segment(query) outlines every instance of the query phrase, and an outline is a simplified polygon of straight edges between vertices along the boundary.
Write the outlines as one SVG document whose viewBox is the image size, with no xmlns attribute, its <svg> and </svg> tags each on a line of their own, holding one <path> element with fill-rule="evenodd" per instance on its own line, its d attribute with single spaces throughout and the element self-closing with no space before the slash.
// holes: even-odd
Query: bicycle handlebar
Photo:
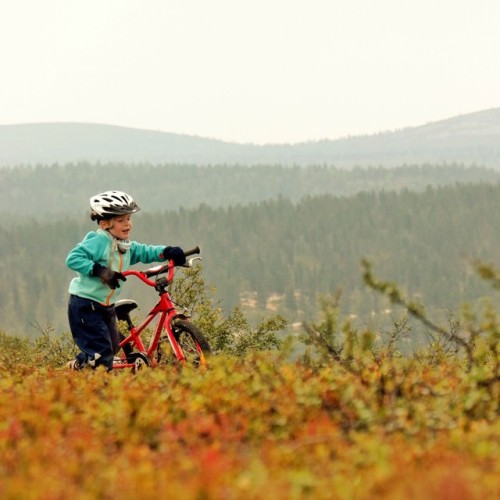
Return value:
<svg viewBox="0 0 500 500">
<path fill-rule="evenodd" d="M 187 257 L 195 254 L 199 254 L 200 253 L 200 249 L 199 246 L 197 246 L 192 249 L 185 251 L 184 250 L 184 255 Z"/>
<path fill-rule="evenodd" d="M 172 280 L 174 268 L 173 261 L 169 260 L 166 264 L 159 265 L 148 269 L 143 271 L 132 270 L 124 271 L 123 274 L 125 276 L 133 275 L 137 277 L 147 284 L 151 286 L 155 286 L 155 283 L 148 279 L 153 276 L 156 276 L 169 270 L 169 274 L 168 278 L 170 282 L 171 278 Z M 198 245 L 190 250 L 184 251 L 184 255 L 187 257 L 200 253 L 200 249 Z"/>
</svg>

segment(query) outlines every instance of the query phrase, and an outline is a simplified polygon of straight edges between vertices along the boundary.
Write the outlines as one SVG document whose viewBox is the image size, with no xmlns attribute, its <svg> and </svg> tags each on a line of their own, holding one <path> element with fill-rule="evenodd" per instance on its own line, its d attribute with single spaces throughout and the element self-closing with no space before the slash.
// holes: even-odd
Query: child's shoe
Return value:
<svg viewBox="0 0 500 500">
<path fill-rule="evenodd" d="M 82 369 L 82 365 L 80 363 L 77 359 L 75 359 L 70 361 L 66 364 L 66 368 L 73 371 L 79 371 Z"/>
</svg>

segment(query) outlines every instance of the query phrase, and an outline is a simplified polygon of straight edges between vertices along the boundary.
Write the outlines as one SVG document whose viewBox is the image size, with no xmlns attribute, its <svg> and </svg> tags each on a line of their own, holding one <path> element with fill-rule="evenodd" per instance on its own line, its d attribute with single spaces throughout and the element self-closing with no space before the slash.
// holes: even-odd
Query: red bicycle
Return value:
<svg viewBox="0 0 500 500">
<path fill-rule="evenodd" d="M 126 276 L 135 276 L 147 285 L 155 288 L 159 295 L 159 301 L 150 311 L 145 319 L 136 327 L 131 320 L 130 313 L 139 306 L 136 301 L 127 299 L 118 300 L 115 305 L 116 317 L 127 324 L 128 330 L 128 335 L 121 334 L 120 352 L 113 365 L 113 369 L 131 368 L 134 372 L 145 366 L 156 366 L 163 357 L 162 344 L 168 342 L 176 359 L 183 364 L 189 363 L 197 367 L 206 366 L 206 357 L 210 352 L 210 346 L 201 330 L 191 322 L 186 312 L 178 312 L 175 303 L 170 295 L 168 288 L 174 279 L 175 271 L 175 263 L 171 260 L 166 263 L 143 271 L 131 270 L 122 273 Z M 159 316 L 154 332 L 151 336 L 147 348 L 143 342 L 141 336 L 152 322 Z M 184 252 L 186 257 L 200 253 L 200 248 L 196 248 Z M 201 258 L 195 257 L 186 261 L 183 267 L 191 267 L 194 261 Z"/>
</svg>

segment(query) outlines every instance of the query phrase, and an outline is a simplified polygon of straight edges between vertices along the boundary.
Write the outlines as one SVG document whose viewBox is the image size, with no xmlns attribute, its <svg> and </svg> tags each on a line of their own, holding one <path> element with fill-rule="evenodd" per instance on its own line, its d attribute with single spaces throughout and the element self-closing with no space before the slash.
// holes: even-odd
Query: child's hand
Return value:
<svg viewBox="0 0 500 500">
<path fill-rule="evenodd" d="M 186 258 L 183 249 L 179 247 L 166 246 L 163 252 L 163 258 L 166 260 L 173 260 L 175 266 L 183 266 L 186 262 Z"/>
<path fill-rule="evenodd" d="M 126 281 L 126 277 L 121 273 L 108 268 L 101 265 L 95 262 L 92 274 L 98 277 L 112 289 L 120 288 L 119 280 Z"/>
</svg>

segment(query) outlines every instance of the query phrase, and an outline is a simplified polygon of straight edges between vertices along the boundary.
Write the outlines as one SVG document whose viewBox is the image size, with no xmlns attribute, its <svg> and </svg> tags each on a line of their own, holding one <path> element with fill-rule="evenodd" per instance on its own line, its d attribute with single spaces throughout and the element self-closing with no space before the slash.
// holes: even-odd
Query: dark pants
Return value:
<svg viewBox="0 0 500 500">
<path fill-rule="evenodd" d="M 70 295 L 68 307 L 68 317 L 71 331 L 75 343 L 81 351 L 77 356 L 77 360 L 81 366 L 87 365 L 93 367 L 104 365 L 108 370 L 112 370 L 114 355 L 119 351 L 119 343 L 116 320 L 115 310 L 114 306 L 104 306 L 92 300 L 72 295 Z"/>
</svg>

